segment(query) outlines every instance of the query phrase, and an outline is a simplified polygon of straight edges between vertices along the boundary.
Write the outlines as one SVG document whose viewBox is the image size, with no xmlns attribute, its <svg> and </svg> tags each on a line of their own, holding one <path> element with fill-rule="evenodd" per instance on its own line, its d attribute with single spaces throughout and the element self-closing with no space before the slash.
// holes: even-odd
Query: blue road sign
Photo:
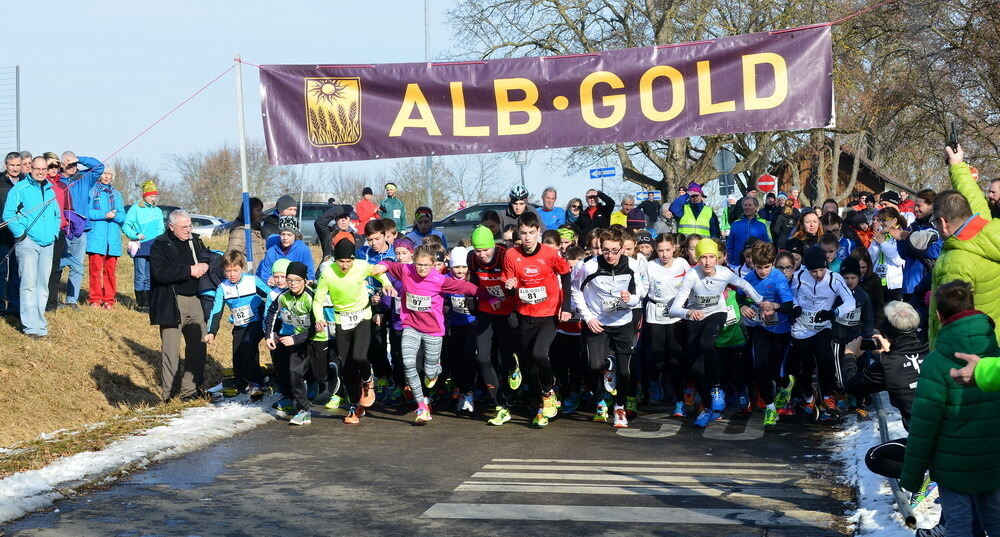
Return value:
<svg viewBox="0 0 1000 537">
<path fill-rule="evenodd" d="M 589 175 L 591 179 L 596 179 L 612 177 L 616 177 L 616 171 L 615 167 L 608 167 L 604 168 L 595 168 L 589 170 Z"/>
</svg>

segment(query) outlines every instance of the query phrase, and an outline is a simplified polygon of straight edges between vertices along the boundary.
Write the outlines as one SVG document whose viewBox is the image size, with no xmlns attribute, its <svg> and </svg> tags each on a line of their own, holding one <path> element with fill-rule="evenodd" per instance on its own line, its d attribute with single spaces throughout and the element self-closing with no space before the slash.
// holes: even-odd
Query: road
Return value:
<svg viewBox="0 0 1000 537">
<path fill-rule="evenodd" d="M 716 422 L 705 432 L 653 412 L 623 431 L 592 422 L 583 414 L 553 420 L 546 430 L 531 429 L 526 414 L 499 428 L 441 411 L 427 427 L 411 426 L 411 414 L 374 411 L 356 427 L 345 426 L 335 415 L 315 416 L 311 425 L 297 429 L 280 420 L 206 449 L 155 466 L 107 488 L 58 502 L 51 508 L 0 528 L 3 536 L 175 536 L 449 535 L 558 536 L 603 535 L 702 537 L 813 537 L 842 535 L 847 491 L 830 477 L 838 472 L 822 445 L 826 428 L 782 424 L 765 434 L 757 424 L 760 418 Z"/>
</svg>

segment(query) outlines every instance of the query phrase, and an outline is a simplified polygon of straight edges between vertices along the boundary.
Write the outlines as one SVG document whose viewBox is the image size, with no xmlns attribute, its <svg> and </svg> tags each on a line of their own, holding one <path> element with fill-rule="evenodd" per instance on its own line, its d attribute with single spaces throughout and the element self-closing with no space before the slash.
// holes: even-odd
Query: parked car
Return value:
<svg viewBox="0 0 1000 537">
<path fill-rule="evenodd" d="M 314 202 L 304 202 L 302 205 L 302 211 L 300 223 L 300 228 L 303 239 L 307 244 L 316 244 L 317 239 L 314 224 L 316 219 L 329 208 L 329 204 Z M 219 236 L 228 235 L 234 222 L 228 222 L 224 224 L 216 226 L 211 234 L 213 236 Z M 264 214 L 269 214 L 274 210 L 274 206 L 264 209 Z"/>
<path fill-rule="evenodd" d="M 507 210 L 508 203 L 502 202 L 490 202 L 473 205 L 457 211 L 433 223 L 433 227 L 440 230 L 445 236 L 449 246 L 457 246 L 460 240 L 470 238 L 473 230 L 481 222 L 482 214 L 487 211 L 492 210 L 500 214 Z M 537 209 L 538 205 L 530 204 Z"/>
<path fill-rule="evenodd" d="M 213 236 L 215 228 L 228 222 L 224 219 L 209 215 L 197 214 L 190 214 L 193 229 L 192 230 L 193 232 L 205 237 Z"/>
</svg>

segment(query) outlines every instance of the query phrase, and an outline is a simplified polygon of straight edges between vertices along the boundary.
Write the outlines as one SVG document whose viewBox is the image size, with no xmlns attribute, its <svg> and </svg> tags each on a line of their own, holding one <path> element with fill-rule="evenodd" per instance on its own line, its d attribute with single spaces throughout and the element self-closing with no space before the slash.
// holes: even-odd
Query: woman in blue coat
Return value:
<svg viewBox="0 0 1000 537">
<path fill-rule="evenodd" d="M 122 255 L 121 227 L 126 215 L 121 194 L 112 187 L 113 171 L 105 170 L 90 192 L 88 215 L 93 228 L 87 233 L 87 249 L 90 271 L 90 290 L 89 305 L 111 309 L 115 302 L 117 284 L 115 272 L 118 258 Z"/>
</svg>

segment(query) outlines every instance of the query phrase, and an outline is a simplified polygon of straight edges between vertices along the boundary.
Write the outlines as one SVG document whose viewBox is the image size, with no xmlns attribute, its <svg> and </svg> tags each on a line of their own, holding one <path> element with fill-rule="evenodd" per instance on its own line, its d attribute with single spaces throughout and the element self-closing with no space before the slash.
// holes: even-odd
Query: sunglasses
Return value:
<svg viewBox="0 0 1000 537">
<path fill-rule="evenodd" d="M 571 209 L 578 209 L 582 208 L 582 206 L 578 204 L 575 204 L 570 206 Z"/>
<path fill-rule="evenodd" d="M 47 169 L 59 169 L 60 167 L 60 165 L 56 164 L 49 164 L 47 167 Z"/>
<path fill-rule="evenodd" d="M 78 162 L 70 162 L 72 163 L 67 163 L 65 166 L 65 168 L 76 167 L 78 166 Z"/>
</svg>

